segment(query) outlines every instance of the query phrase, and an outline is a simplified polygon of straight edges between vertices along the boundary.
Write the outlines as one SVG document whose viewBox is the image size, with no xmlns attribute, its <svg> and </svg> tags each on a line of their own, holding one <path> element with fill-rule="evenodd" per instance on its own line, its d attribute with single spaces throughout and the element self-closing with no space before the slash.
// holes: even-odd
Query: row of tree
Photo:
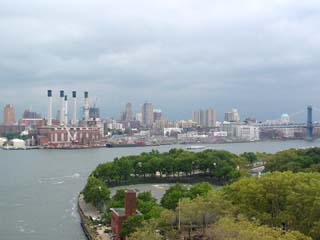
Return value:
<svg viewBox="0 0 320 240">
<path fill-rule="evenodd" d="M 306 149 L 290 149 L 278 152 L 270 155 L 265 158 L 266 162 L 266 171 L 277 171 L 308 172 L 320 172 L 320 148 L 308 148 Z"/>
<path fill-rule="evenodd" d="M 202 152 L 192 152 L 179 149 L 172 149 L 168 152 L 161 153 L 158 151 L 154 150 L 149 153 L 143 153 L 139 155 L 131 156 L 124 156 L 120 158 L 115 158 L 113 162 L 100 163 L 91 175 L 107 183 L 113 183 L 118 184 L 127 182 L 134 178 L 146 179 L 147 178 L 160 178 L 164 177 L 177 178 L 183 176 L 191 177 L 197 175 L 213 177 L 219 181 L 226 182 L 235 180 L 242 174 L 247 173 L 247 164 L 249 160 L 245 157 L 239 156 L 223 150 L 206 150 Z"/>
<path fill-rule="evenodd" d="M 142 220 L 138 227 L 125 232 L 133 239 L 215 239 L 228 240 L 232 239 L 239 240 L 255 239 L 260 240 L 301 240 L 320 239 L 319 219 L 320 205 L 318 198 L 320 191 L 319 187 L 320 173 L 303 173 L 295 174 L 291 172 L 280 173 L 276 172 L 257 177 L 246 177 L 228 186 L 217 189 L 209 188 L 206 182 L 193 187 L 197 189 L 197 195 L 191 194 L 192 188 L 188 190 L 179 184 L 169 188 L 161 200 L 162 210 L 159 217 Z M 165 205 L 170 202 L 170 209 Z"/>
</svg>

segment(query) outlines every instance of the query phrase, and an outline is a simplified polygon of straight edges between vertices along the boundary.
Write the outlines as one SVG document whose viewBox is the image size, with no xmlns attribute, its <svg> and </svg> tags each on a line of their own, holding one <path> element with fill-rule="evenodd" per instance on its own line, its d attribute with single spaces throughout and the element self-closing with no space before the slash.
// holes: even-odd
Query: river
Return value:
<svg viewBox="0 0 320 240">
<path fill-rule="evenodd" d="M 161 151 L 167 151 L 172 148 L 177 147 L 185 148 L 185 145 L 170 145 L 170 146 L 127 148 L 110 148 L 75 150 L 41 150 L 19 151 L 10 151 L 0 150 L 0 240 L 84 240 L 86 239 L 81 229 L 76 207 L 76 198 L 78 193 L 84 186 L 87 178 L 91 171 L 100 163 L 113 160 L 116 157 L 133 154 L 138 154 L 144 151 L 150 151 L 155 148 Z M 235 153 L 241 153 L 245 151 L 261 151 L 273 153 L 283 149 L 292 148 L 320 146 L 320 141 L 309 142 L 299 141 L 243 143 L 207 145 L 209 148 L 229 150 Z"/>
</svg>

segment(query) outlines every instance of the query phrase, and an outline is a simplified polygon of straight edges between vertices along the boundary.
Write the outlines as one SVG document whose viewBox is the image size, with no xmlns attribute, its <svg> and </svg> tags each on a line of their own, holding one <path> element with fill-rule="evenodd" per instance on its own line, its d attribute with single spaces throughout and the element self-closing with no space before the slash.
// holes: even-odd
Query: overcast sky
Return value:
<svg viewBox="0 0 320 240">
<path fill-rule="evenodd" d="M 140 109 L 141 104 L 146 101 L 152 102 L 156 108 L 160 108 L 166 117 L 176 119 L 191 118 L 192 109 L 212 107 L 217 110 L 219 117 L 232 108 L 238 108 L 242 117 L 254 116 L 261 120 L 278 118 L 281 113 L 294 113 L 304 109 L 309 105 L 320 105 L 320 2 L 316 0 L 303 1 L 299 0 L 220 0 L 116 0 L 0 0 L 0 107 L 10 102 L 16 106 L 18 114 L 31 106 L 33 110 L 46 114 L 47 105 L 46 90 L 51 88 L 57 98 L 55 103 L 58 107 L 58 90 L 63 89 L 69 93 L 73 90 L 77 90 L 81 102 L 83 91 L 88 90 L 91 102 L 96 98 L 103 116 L 118 116 L 127 101 L 132 102 L 135 110 Z"/>
</svg>

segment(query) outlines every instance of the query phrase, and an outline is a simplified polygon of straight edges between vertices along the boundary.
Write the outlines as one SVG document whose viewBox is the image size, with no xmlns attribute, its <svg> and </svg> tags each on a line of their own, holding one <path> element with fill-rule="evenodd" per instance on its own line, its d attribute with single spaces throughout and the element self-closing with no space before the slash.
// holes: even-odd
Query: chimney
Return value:
<svg viewBox="0 0 320 240">
<path fill-rule="evenodd" d="M 60 92 L 60 125 L 64 125 L 64 108 L 65 104 L 64 97 L 64 92 L 62 89 Z"/>
<path fill-rule="evenodd" d="M 48 90 L 47 94 L 48 96 L 48 118 L 47 125 L 50 126 L 52 125 L 52 90 Z"/>
<path fill-rule="evenodd" d="M 64 100 L 65 105 L 64 108 L 64 124 L 67 125 L 68 123 L 68 102 L 67 95 L 65 95 Z"/>
<path fill-rule="evenodd" d="M 77 123 L 77 106 L 76 95 L 76 91 L 74 91 L 72 92 L 73 102 L 73 112 L 72 121 L 72 125 L 76 125 Z"/>
<path fill-rule="evenodd" d="M 89 105 L 88 92 L 84 92 L 84 120 L 87 121 L 89 120 Z"/>
<path fill-rule="evenodd" d="M 136 192 L 133 190 L 127 190 L 125 194 L 125 215 L 127 220 L 129 217 L 130 216 L 136 214 L 137 209 L 136 208 Z"/>
</svg>

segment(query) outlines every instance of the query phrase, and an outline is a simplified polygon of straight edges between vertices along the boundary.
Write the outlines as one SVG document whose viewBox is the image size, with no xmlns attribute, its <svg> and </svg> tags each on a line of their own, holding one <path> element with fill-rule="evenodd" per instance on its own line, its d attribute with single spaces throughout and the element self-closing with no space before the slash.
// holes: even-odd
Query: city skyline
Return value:
<svg viewBox="0 0 320 240">
<path fill-rule="evenodd" d="M 0 106 L 10 103 L 16 106 L 17 113 L 21 113 L 31 104 L 35 111 L 46 113 L 46 105 L 38 100 L 43 98 L 46 89 L 72 91 L 75 84 L 80 91 L 88 91 L 98 98 L 102 116 L 118 116 L 118 112 L 126 102 L 132 102 L 135 110 L 146 101 L 162 108 L 166 116 L 172 119 L 189 118 L 191 109 L 214 107 L 220 119 L 226 109 L 238 108 L 243 116 L 253 116 L 262 120 L 275 118 L 286 112 L 290 114 L 311 105 L 315 106 L 320 105 L 318 80 L 320 47 L 319 34 L 317 27 L 320 17 L 320 4 L 316 1 L 269 1 L 253 3 L 249 0 L 240 2 L 234 1 L 230 4 L 224 1 L 207 1 L 200 3 L 196 1 L 156 1 L 152 3 L 143 1 L 103 2 L 96 0 L 88 2 L 71 1 L 67 4 L 60 0 L 56 1 L 50 0 L 42 3 L 32 0 L 27 3 L 2 1 L 0 7 L 2 46 L 0 58 L 0 75 L 1 93 Z"/>
</svg>

